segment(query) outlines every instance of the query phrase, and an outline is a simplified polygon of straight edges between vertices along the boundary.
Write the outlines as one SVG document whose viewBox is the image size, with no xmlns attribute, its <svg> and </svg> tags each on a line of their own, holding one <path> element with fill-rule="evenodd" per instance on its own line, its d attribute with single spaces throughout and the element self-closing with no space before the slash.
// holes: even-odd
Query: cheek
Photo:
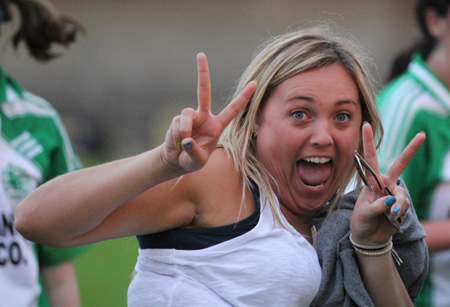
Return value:
<svg viewBox="0 0 450 307">
<path fill-rule="evenodd" d="M 353 124 L 352 126 L 345 130 L 339 138 L 341 143 L 345 144 L 353 153 L 353 150 L 358 148 L 360 142 L 361 136 L 361 130 L 360 125 Z"/>
<path fill-rule="evenodd" d="M 280 157 L 293 150 L 298 146 L 295 146 L 299 143 L 299 139 L 291 129 L 285 126 L 279 125 L 274 125 L 262 129 L 262 133 L 258 135 L 257 145 L 259 150 L 266 155 L 269 154 L 273 157 Z"/>
<path fill-rule="evenodd" d="M 353 133 L 346 138 L 344 143 L 342 144 L 341 148 L 343 152 L 342 153 L 345 157 L 345 159 L 343 159 L 344 163 L 344 169 L 347 169 L 352 167 L 354 163 L 354 159 L 353 154 L 358 149 L 360 141 L 360 134 L 358 133 Z"/>
<path fill-rule="evenodd" d="M 360 143 L 360 138 L 361 136 L 359 132 L 360 131 L 354 133 L 350 133 L 345 139 L 345 141 L 347 145 L 352 152 L 356 149 L 358 149 L 358 147 Z"/>
<path fill-rule="evenodd" d="M 353 165 L 353 155 L 354 151 L 358 149 L 360 142 L 360 135 L 359 131 L 355 131 L 357 132 L 351 132 L 344 135 L 340 140 L 339 146 L 341 154 L 343 157 L 342 161 L 343 159 L 345 166 L 343 167 L 349 167 Z"/>
<path fill-rule="evenodd" d="M 257 137 L 257 148 L 256 152 L 258 160 L 272 173 L 276 170 L 279 171 L 282 166 L 282 162 L 291 161 L 288 158 L 287 154 L 293 151 L 289 149 L 293 147 L 293 143 L 286 134 L 286 131 L 284 131 L 278 127 L 273 126 L 269 128 L 264 128 L 260 129 L 260 132 Z"/>
<path fill-rule="evenodd" d="M 257 156 L 259 160 L 265 164 L 265 161 L 275 159 L 279 157 L 279 151 L 275 150 L 274 149 L 280 146 L 279 139 L 269 135 L 267 133 L 263 133 L 257 136 Z"/>
</svg>

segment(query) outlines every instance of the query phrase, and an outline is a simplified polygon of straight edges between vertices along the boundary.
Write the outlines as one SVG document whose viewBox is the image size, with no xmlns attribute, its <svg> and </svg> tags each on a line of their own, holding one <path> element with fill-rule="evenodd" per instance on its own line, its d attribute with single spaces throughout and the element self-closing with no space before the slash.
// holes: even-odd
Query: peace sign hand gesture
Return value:
<svg viewBox="0 0 450 307">
<path fill-rule="evenodd" d="M 166 135 L 165 141 L 163 145 L 161 155 L 163 162 L 173 169 L 177 169 L 187 172 L 192 172 L 197 170 L 204 166 L 215 147 L 224 129 L 239 112 L 244 108 L 256 89 L 256 82 L 250 82 L 238 96 L 232 101 L 215 117 L 211 112 L 211 87 L 209 70 L 206 55 L 200 52 L 197 56 L 198 80 L 198 106 L 197 110 L 190 108 L 184 109 L 181 114 L 175 117 Z"/>
<path fill-rule="evenodd" d="M 360 244 L 369 245 L 378 245 L 386 242 L 397 231 L 383 215 L 386 211 L 389 219 L 396 220 L 405 215 L 410 205 L 407 195 L 406 190 L 397 185 L 397 180 L 406 168 L 424 141 L 426 136 L 421 132 L 415 136 L 392 165 L 385 175 L 380 174 L 378 164 L 378 160 L 371 127 L 369 124 L 365 124 L 362 131 L 364 152 L 366 162 L 370 165 L 381 184 L 386 186 L 393 196 L 379 189 L 374 177 L 370 173 L 366 174 L 370 184 L 374 189 L 376 195 L 385 195 L 377 199 L 370 191 L 368 187 L 363 188 L 355 206 L 350 225 L 353 239 Z"/>
</svg>

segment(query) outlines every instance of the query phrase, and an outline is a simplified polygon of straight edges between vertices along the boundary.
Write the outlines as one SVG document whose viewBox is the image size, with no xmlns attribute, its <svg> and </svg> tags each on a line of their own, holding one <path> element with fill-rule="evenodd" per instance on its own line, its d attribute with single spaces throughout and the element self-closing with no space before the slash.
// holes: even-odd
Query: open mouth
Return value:
<svg viewBox="0 0 450 307">
<path fill-rule="evenodd" d="M 332 165 L 332 161 L 330 158 L 322 157 L 309 157 L 299 160 L 297 166 L 297 170 L 300 178 L 304 184 L 310 188 L 314 189 L 318 189 L 322 188 L 331 176 Z"/>
</svg>

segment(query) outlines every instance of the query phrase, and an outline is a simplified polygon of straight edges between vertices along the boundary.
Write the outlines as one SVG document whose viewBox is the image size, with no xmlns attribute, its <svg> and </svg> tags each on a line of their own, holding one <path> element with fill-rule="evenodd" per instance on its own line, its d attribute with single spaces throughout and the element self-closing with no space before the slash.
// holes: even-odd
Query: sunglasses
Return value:
<svg viewBox="0 0 450 307">
<path fill-rule="evenodd" d="M 372 175 L 376 182 L 379 188 L 379 189 L 385 194 L 381 196 L 388 195 L 394 196 L 387 187 L 387 186 L 382 183 L 378 178 L 375 173 L 369 165 L 355 149 L 354 156 L 356 169 L 365 186 L 367 186 L 377 200 L 380 196 L 377 195 L 373 187 L 370 183 L 366 175 L 366 170 Z M 398 220 L 394 220 L 390 219 L 388 213 L 384 211 L 384 215 L 389 222 L 396 228 L 398 232 L 402 232 L 400 228 L 400 224 Z"/>
</svg>

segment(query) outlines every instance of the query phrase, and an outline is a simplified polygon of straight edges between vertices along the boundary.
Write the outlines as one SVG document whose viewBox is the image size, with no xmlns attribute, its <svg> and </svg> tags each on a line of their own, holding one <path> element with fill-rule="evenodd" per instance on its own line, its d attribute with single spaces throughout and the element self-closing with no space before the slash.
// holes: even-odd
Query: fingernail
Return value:
<svg viewBox="0 0 450 307">
<path fill-rule="evenodd" d="M 396 198 L 393 196 L 389 197 L 389 198 L 385 200 L 385 205 L 389 207 L 393 205 L 396 201 Z"/>
<path fill-rule="evenodd" d="M 395 215 L 390 215 L 390 217 L 389 215 L 390 219 L 394 220 L 396 217 Z"/>
<path fill-rule="evenodd" d="M 176 144 L 176 148 L 177 147 L 179 151 L 182 151 L 182 147 L 181 142 L 177 142 Z"/>
<path fill-rule="evenodd" d="M 400 209 L 398 206 L 395 206 L 392 211 L 397 214 L 399 213 Z"/>
<path fill-rule="evenodd" d="M 424 131 L 419 132 L 423 134 L 426 135 L 426 132 Z"/>
<path fill-rule="evenodd" d="M 368 121 L 364 121 L 363 125 L 368 124 Z"/>
<path fill-rule="evenodd" d="M 190 149 L 192 146 L 192 142 L 190 141 L 186 143 L 185 142 L 184 146 L 186 149 Z"/>
<path fill-rule="evenodd" d="M 258 81 L 257 80 L 253 80 L 253 82 L 257 85 L 258 85 Z"/>
</svg>

